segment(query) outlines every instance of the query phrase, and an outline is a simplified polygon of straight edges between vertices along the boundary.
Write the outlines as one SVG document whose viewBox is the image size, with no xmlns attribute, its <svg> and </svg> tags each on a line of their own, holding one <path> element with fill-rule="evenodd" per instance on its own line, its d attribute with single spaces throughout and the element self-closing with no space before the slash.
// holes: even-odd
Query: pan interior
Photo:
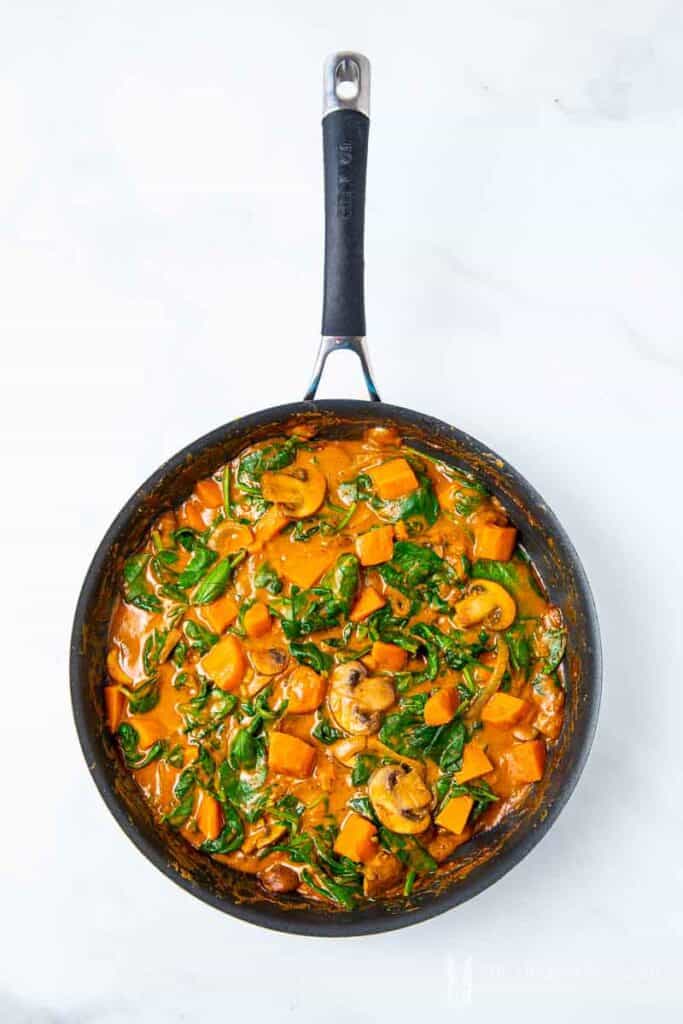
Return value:
<svg viewBox="0 0 683 1024">
<path fill-rule="evenodd" d="M 348 935 L 390 930 L 430 917 L 470 898 L 504 874 L 532 848 L 556 817 L 578 779 L 592 739 L 599 702 L 601 669 L 598 629 L 591 595 L 581 564 L 559 522 L 530 485 L 508 464 L 473 438 L 432 418 L 381 403 L 341 401 L 300 403 L 268 410 L 225 425 L 193 443 L 164 464 L 130 499 L 102 541 L 84 583 L 75 618 L 71 654 L 71 683 L 75 720 L 86 759 L 104 800 L 132 841 L 169 877 L 207 902 L 231 914 L 282 931 L 326 935 Z M 567 697 L 564 726 L 559 742 L 551 749 L 550 769 L 523 805 L 489 832 L 482 833 L 457 850 L 454 860 L 430 887 L 407 900 L 403 898 L 346 912 L 316 908 L 301 898 L 267 896 L 252 877 L 236 872 L 191 848 L 171 827 L 157 825 L 132 776 L 122 765 L 115 743 L 104 725 L 102 691 L 109 619 L 121 562 L 139 546 L 150 525 L 163 509 L 174 507 L 190 493 L 197 479 L 209 475 L 247 446 L 304 423 L 315 425 L 318 437 L 353 437 L 380 423 L 397 427 L 405 443 L 474 474 L 502 501 L 553 602 L 563 608 L 569 630 L 564 672 Z"/>
</svg>

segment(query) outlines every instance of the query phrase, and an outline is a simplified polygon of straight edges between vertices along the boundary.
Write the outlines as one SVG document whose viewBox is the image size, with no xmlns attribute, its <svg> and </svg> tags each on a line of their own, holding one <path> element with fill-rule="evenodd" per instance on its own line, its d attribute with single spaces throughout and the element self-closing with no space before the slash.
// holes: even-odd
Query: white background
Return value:
<svg viewBox="0 0 683 1024">
<path fill-rule="evenodd" d="M 657 1007 L 657 1021 L 680 1019 L 683 916 L 681 830 L 681 538 L 683 145 L 683 15 L 678 0 L 480 0 L 473 2 L 155 3 L 5 4 L 0 39 L 0 281 L 2 480 L 2 840 L 1 1019 L 5 1022 L 317 1021 L 344 1022 L 447 1020 L 573 1021 L 582 1008 L 610 1019 L 641 1021 L 645 1006 Z M 368 53 L 374 70 L 367 220 L 368 334 L 380 390 L 386 400 L 430 412 L 486 440 L 534 482 L 567 527 L 586 565 L 600 612 L 606 660 L 606 687 L 598 736 L 583 780 L 555 828 L 518 868 L 473 902 L 423 926 L 371 939 L 317 941 L 268 933 L 219 914 L 175 887 L 145 861 L 118 829 L 89 780 L 72 725 L 67 686 L 67 639 L 79 586 L 99 539 L 128 494 L 170 453 L 228 418 L 302 396 L 317 342 L 321 286 L 321 62 L 326 53 L 348 46 Z M 357 366 L 342 357 L 329 365 L 322 396 L 361 396 Z"/>
</svg>

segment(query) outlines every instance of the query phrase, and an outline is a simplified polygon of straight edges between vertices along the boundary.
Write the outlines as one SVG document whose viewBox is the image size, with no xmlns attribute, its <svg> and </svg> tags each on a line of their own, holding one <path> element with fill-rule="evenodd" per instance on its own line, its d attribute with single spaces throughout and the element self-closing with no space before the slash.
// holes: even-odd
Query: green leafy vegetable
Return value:
<svg viewBox="0 0 683 1024">
<path fill-rule="evenodd" d="M 199 650 L 200 654 L 205 654 L 219 640 L 219 636 L 193 620 L 189 620 L 184 623 L 184 629 L 191 646 Z"/>
<path fill-rule="evenodd" d="M 517 569 L 512 562 L 503 562 L 487 559 L 479 559 L 472 564 L 471 571 L 472 579 L 487 579 L 502 585 L 505 589 L 514 591 L 518 585 L 519 581 Z"/>
<path fill-rule="evenodd" d="M 176 585 L 183 590 L 197 585 L 211 565 L 215 562 L 218 556 L 216 552 L 209 548 L 196 543 L 190 561 L 177 578 Z"/>
<path fill-rule="evenodd" d="M 316 672 L 323 673 L 329 671 L 333 665 L 333 661 L 332 657 L 319 649 L 316 645 L 311 642 L 297 642 L 293 641 L 289 645 L 290 652 L 300 663 L 312 667 Z"/>
<path fill-rule="evenodd" d="M 239 813 L 231 804 L 226 802 L 222 806 L 225 824 L 219 836 L 215 839 L 205 841 L 200 848 L 203 852 L 213 854 L 227 854 L 240 848 L 244 840 L 244 828 Z"/>
<path fill-rule="evenodd" d="M 262 588 L 267 590 L 274 595 L 281 593 L 283 586 L 282 581 L 273 568 L 266 562 L 260 566 L 255 575 L 254 579 L 254 583 L 257 588 Z"/>
<path fill-rule="evenodd" d="M 158 740 L 147 749 L 144 753 L 139 750 L 139 735 L 136 729 L 128 723 L 122 723 L 118 729 L 118 736 L 125 762 L 128 767 L 137 770 L 147 766 L 164 753 L 166 746 L 163 740 Z"/>
<path fill-rule="evenodd" d="M 197 588 L 193 596 L 193 604 L 200 605 L 211 603 L 221 597 L 226 589 L 234 569 L 246 556 L 246 550 L 242 549 L 236 553 L 219 561 L 211 568 Z"/>
<path fill-rule="evenodd" d="M 357 786 L 366 784 L 371 775 L 379 763 L 379 757 L 369 754 L 358 754 L 355 759 L 352 771 L 351 780 L 352 785 Z"/>
<path fill-rule="evenodd" d="M 322 711 L 318 711 L 316 723 L 310 734 L 324 744 L 328 745 L 343 737 L 344 734 L 332 725 L 326 715 Z"/>
<path fill-rule="evenodd" d="M 125 561 L 123 569 L 123 591 L 126 602 L 146 611 L 151 612 L 159 611 L 162 607 L 159 598 L 150 590 L 145 577 L 145 571 L 150 558 L 149 554 L 143 553 L 130 557 Z"/>
</svg>

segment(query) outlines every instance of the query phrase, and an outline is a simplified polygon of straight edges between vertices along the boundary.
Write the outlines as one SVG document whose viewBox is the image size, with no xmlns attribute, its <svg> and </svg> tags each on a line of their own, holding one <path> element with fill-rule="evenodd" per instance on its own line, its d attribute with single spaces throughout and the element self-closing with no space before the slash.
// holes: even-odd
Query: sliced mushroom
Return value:
<svg viewBox="0 0 683 1024">
<path fill-rule="evenodd" d="M 263 496 L 267 501 L 275 502 L 281 505 L 287 514 L 297 518 L 305 518 L 315 513 L 324 501 L 327 485 L 326 479 L 322 472 L 313 466 L 294 465 L 286 470 L 275 472 L 265 471 L 261 478 L 261 488 Z"/>
<path fill-rule="evenodd" d="M 330 711 L 337 724 L 346 732 L 353 735 L 369 735 L 378 731 L 382 721 L 381 712 L 389 708 L 395 701 L 395 690 L 389 679 L 377 676 L 368 677 L 366 667 L 360 661 L 350 661 L 335 668 L 331 677 L 328 701 Z"/>
<path fill-rule="evenodd" d="M 287 833 L 287 826 L 268 820 L 261 823 L 247 838 L 242 845 L 242 852 L 249 854 L 259 851 L 266 848 L 280 839 Z"/>
<path fill-rule="evenodd" d="M 249 658 L 252 665 L 256 672 L 262 675 L 269 676 L 273 676 L 283 671 L 287 665 L 289 656 L 286 650 L 282 647 L 274 647 L 249 650 Z"/>
<path fill-rule="evenodd" d="M 287 893 L 296 889 L 299 884 L 299 878 L 294 870 L 282 864 L 274 864 L 260 872 L 257 876 L 261 884 L 269 891 L 275 893 Z"/>
<path fill-rule="evenodd" d="M 208 546 L 217 551 L 223 557 L 236 552 L 242 548 L 248 548 L 254 539 L 251 529 L 246 525 L 227 518 L 216 526 L 208 540 Z"/>
<path fill-rule="evenodd" d="M 380 821 L 390 830 L 400 834 L 417 834 L 426 830 L 431 824 L 432 793 L 418 772 L 411 768 L 393 764 L 379 767 L 372 775 L 368 784 L 368 794 L 373 807 Z"/>
<path fill-rule="evenodd" d="M 363 884 L 364 895 L 368 898 L 374 898 L 384 893 L 398 882 L 402 876 L 403 870 L 401 863 L 395 855 L 381 848 L 371 860 L 365 863 L 363 871 L 364 875 Z"/>
<path fill-rule="evenodd" d="M 467 589 L 465 597 L 455 605 L 454 623 L 458 628 L 465 629 L 480 623 L 493 630 L 505 630 L 512 624 L 516 615 L 516 604 L 514 599 L 501 585 L 489 580 L 478 579 L 471 582 Z"/>
</svg>

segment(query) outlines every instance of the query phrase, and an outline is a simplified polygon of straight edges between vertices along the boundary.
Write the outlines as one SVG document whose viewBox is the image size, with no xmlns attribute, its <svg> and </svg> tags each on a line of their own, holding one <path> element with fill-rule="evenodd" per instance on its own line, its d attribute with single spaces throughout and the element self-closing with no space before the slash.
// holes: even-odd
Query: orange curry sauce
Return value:
<svg viewBox="0 0 683 1024">
<path fill-rule="evenodd" d="M 125 562 L 111 622 L 105 697 L 108 724 L 157 819 L 180 831 L 189 843 L 237 869 L 254 874 L 270 892 L 294 891 L 344 907 L 417 888 L 477 830 L 491 826 L 519 802 L 544 773 L 547 748 L 561 732 L 564 694 L 558 671 L 567 636 L 560 610 L 547 603 L 501 506 L 475 479 L 404 446 L 392 430 L 375 427 L 360 440 L 321 440 L 293 433 L 246 450 L 197 486 L 180 508 L 160 515 L 143 548 Z"/>
</svg>

